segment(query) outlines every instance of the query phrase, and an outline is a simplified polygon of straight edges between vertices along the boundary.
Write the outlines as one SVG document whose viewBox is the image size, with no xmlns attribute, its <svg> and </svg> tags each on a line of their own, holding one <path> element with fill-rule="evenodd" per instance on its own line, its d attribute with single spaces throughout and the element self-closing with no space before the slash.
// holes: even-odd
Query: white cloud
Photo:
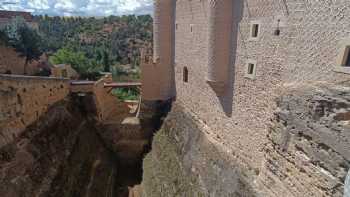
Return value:
<svg viewBox="0 0 350 197">
<path fill-rule="evenodd" d="M 28 0 L 27 4 L 29 8 L 36 9 L 49 9 L 50 7 L 48 1 L 49 0 Z"/>
<path fill-rule="evenodd" d="M 152 4 L 153 0 L 0 0 L 0 9 L 13 10 L 19 10 L 32 11 L 36 14 L 62 15 L 67 16 L 71 15 L 92 16 L 105 16 L 112 15 L 135 14 L 150 14 L 152 11 Z"/>
</svg>

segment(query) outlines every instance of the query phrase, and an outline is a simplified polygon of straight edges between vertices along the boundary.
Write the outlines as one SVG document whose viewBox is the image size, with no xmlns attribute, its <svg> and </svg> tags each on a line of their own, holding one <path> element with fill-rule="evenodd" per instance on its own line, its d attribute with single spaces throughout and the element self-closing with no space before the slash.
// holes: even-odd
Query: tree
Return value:
<svg viewBox="0 0 350 197">
<path fill-rule="evenodd" d="M 67 48 L 63 48 L 63 49 L 58 50 L 54 55 L 50 57 L 50 62 L 54 64 L 69 64 L 79 73 L 80 77 L 80 78 L 85 79 L 87 78 L 93 80 L 98 79 L 96 78 L 100 75 L 99 73 L 101 70 L 102 72 L 101 67 L 99 67 L 96 61 L 91 61 L 86 57 L 84 53 L 80 52 L 76 52 L 71 49 Z"/>
<path fill-rule="evenodd" d="M 40 49 L 41 43 L 41 39 L 38 33 L 33 29 L 27 26 L 23 19 L 18 17 L 19 18 L 16 18 L 7 25 L 5 29 L 5 32 L 7 36 L 9 41 L 9 45 L 10 45 L 15 48 L 16 52 L 20 53 L 20 56 L 25 57 L 24 74 L 27 74 L 27 67 L 29 62 L 39 59 L 42 53 Z"/>
<path fill-rule="evenodd" d="M 75 52 L 72 50 L 68 48 L 65 48 L 58 50 L 54 55 L 50 57 L 50 62 L 54 64 L 70 64 L 73 68 L 79 72 L 82 72 L 85 66 L 88 62 L 86 58 L 83 53 L 79 52 Z"/>
<path fill-rule="evenodd" d="M 19 30 L 20 39 L 18 40 L 14 46 L 17 52 L 19 52 L 25 57 L 24 74 L 27 74 L 27 69 L 28 63 L 32 61 L 33 60 L 38 60 L 40 57 L 42 53 L 40 49 L 40 41 L 41 41 L 40 37 L 37 33 L 37 32 L 31 29 L 27 26 L 22 26 Z"/>
<path fill-rule="evenodd" d="M 104 72 L 110 72 L 110 66 L 109 55 L 106 50 L 103 52 L 103 60 Z"/>
<path fill-rule="evenodd" d="M 6 31 L 0 30 L 0 44 L 4 45 L 8 45 L 9 39 L 6 33 L 4 32 Z"/>
</svg>

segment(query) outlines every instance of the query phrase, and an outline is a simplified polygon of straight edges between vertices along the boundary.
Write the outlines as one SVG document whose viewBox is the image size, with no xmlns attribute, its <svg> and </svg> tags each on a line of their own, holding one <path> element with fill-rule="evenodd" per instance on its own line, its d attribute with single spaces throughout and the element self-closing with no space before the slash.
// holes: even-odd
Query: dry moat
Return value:
<svg viewBox="0 0 350 197">
<path fill-rule="evenodd" d="M 170 103 L 155 103 L 151 105 L 121 102 L 111 95 L 107 90 L 96 88 L 97 90 L 85 93 L 71 91 L 62 99 L 47 108 L 47 111 L 39 115 L 29 124 L 18 135 L 14 132 L 12 136 L 12 142 L 8 143 L 0 149 L 0 192 L 2 197 L 28 196 L 73 197 L 141 196 L 142 162 L 145 155 L 150 151 L 152 139 L 155 131 L 159 129 L 163 118 L 170 109 Z M 8 77 L 6 84 L 2 84 L 1 97 L 7 99 L 2 104 L 10 106 L 13 98 L 18 110 L 13 119 L 18 118 L 25 124 L 26 105 L 32 105 L 25 95 L 45 88 L 37 83 L 35 87 L 25 87 L 27 91 L 23 92 L 23 88 L 13 84 L 14 80 Z M 58 83 L 58 87 L 50 87 L 54 93 L 62 88 Z M 2 128 L 6 129 L 6 125 L 4 120 Z M 99 104 L 99 100 L 104 102 Z M 31 117 L 33 113 L 29 113 Z"/>
</svg>

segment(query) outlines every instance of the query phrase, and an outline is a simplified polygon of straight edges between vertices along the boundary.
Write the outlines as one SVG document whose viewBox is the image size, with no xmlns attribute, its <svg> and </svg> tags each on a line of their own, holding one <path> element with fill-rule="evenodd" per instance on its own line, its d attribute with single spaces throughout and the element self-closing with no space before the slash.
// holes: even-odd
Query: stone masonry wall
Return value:
<svg viewBox="0 0 350 197">
<path fill-rule="evenodd" d="M 264 146 L 270 142 L 267 136 L 270 122 L 277 107 L 275 100 L 281 96 L 283 91 L 289 87 L 318 81 L 336 83 L 342 82 L 350 79 L 350 75 L 339 73 L 334 71 L 337 65 L 337 57 L 344 39 L 350 37 L 350 1 L 344 1 L 268 0 L 264 1 L 256 0 L 244 0 L 234 1 L 235 9 L 242 11 L 235 13 L 235 19 L 240 18 L 239 24 L 234 26 L 232 31 L 237 33 L 237 40 L 232 41 L 233 49 L 231 68 L 228 74 L 231 82 L 230 86 L 223 96 L 217 96 L 211 87 L 206 83 L 208 48 L 208 1 L 200 1 L 178 0 L 176 6 L 175 67 L 177 100 L 184 108 L 202 121 L 212 133 L 218 136 L 218 140 L 226 149 L 234 152 L 237 157 L 236 162 L 245 169 L 251 169 L 251 175 L 255 171 L 260 172 L 264 169 L 265 161 Z M 257 69 L 255 79 L 245 78 L 247 60 L 255 60 Z M 250 39 L 250 28 L 253 21 L 261 25 L 258 39 Z M 189 72 L 188 83 L 183 82 L 183 67 L 187 67 Z M 278 19 L 281 32 L 279 36 L 273 35 L 277 27 Z M 259 173 L 252 179 L 258 179 Z M 295 197 L 302 193 L 293 193 Z M 275 191 L 280 194 L 283 192 Z"/>
<path fill-rule="evenodd" d="M 32 77 L 8 75 L 0 75 L 0 148 L 10 142 L 24 130 L 28 126 L 35 121 L 48 110 L 49 107 L 55 103 L 64 99 L 69 94 L 69 82 L 70 81 L 56 78 Z"/>
<path fill-rule="evenodd" d="M 238 32 L 236 44 L 237 48 L 233 56 L 234 61 L 231 67 L 230 76 L 232 83 L 224 96 L 218 97 L 206 82 L 208 45 L 207 40 L 208 22 L 207 1 L 197 1 L 177 0 L 176 21 L 177 25 L 176 36 L 176 53 L 175 51 L 177 97 L 187 107 L 204 121 L 213 131 L 217 131 L 219 135 L 223 135 L 228 147 L 235 147 L 236 151 L 241 153 L 243 163 L 250 163 L 254 166 L 260 166 L 262 154 L 261 148 L 266 141 L 267 124 L 275 107 L 274 99 L 278 97 L 283 89 L 282 84 L 289 84 L 301 83 L 312 80 L 329 81 L 342 81 L 350 78 L 350 76 L 332 71 L 336 65 L 336 57 L 339 52 L 341 41 L 344 37 L 350 37 L 350 33 L 345 30 L 350 29 L 349 15 L 345 14 L 350 5 L 349 2 L 341 1 L 333 2 L 328 4 L 323 1 L 303 3 L 305 1 L 287 1 L 287 5 L 280 1 L 260 1 L 256 0 L 238 1 L 233 5 L 241 7 L 242 13 L 234 17 L 241 17 L 241 21 L 238 27 Z M 256 80 L 245 78 L 246 63 L 250 58 L 257 61 Z M 258 41 L 250 40 L 250 21 L 258 21 L 260 25 L 260 35 Z M 189 83 L 182 82 L 183 66 L 189 67 Z M 273 33 L 276 28 L 277 19 L 281 20 L 281 35 L 276 37 Z M 318 20 L 321 16 L 325 20 Z M 193 32 L 190 31 L 192 25 Z"/>
</svg>

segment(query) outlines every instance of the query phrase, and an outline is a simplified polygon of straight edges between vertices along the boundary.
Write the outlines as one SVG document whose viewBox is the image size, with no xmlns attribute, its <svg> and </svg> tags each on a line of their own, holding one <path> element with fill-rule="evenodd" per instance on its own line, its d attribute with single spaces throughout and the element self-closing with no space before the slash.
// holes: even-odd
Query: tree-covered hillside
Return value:
<svg viewBox="0 0 350 197">
<path fill-rule="evenodd" d="M 102 18 L 96 18 L 92 17 L 88 18 L 76 17 L 59 17 L 37 16 L 35 18 L 39 25 L 39 30 L 44 44 L 42 48 L 47 52 L 55 55 L 50 59 L 55 63 L 69 63 L 78 70 L 78 72 L 84 75 L 90 72 L 103 71 L 109 71 L 110 67 L 116 65 L 125 65 L 129 64 L 135 67 L 139 65 L 140 48 L 150 45 L 152 38 L 152 19 L 150 15 L 138 16 L 131 15 L 129 16 L 113 16 Z M 68 58 L 67 62 L 64 58 Z"/>
</svg>

